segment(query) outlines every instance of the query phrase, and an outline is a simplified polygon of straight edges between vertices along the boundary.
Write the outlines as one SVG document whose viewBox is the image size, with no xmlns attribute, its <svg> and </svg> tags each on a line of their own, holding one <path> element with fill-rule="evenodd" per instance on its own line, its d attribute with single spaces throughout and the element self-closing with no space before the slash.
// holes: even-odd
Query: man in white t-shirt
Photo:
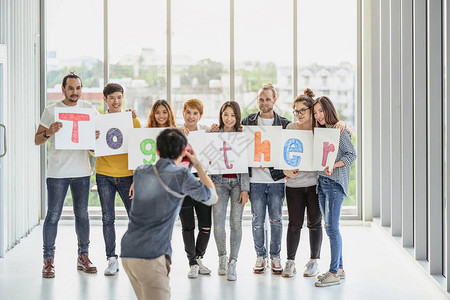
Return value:
<svg viewBox="0 0 450 300">
<path fill-rule="evenodd" d="M 79 99 L 82 91 L 82 82 L 80 77 L 74 73 L 70 73 L 63 78 L 62 89 L 65 99 L 45 108 L 40 120 L 40 124 L 35 136 L 35 145 L 44 145 L 48 139 L 50 141 L 48 157 L 47 183 L 48 199 L 47 215 L 43 227 L 43 253 L 44 263 L 42 274 L 43 278 L 51 278 L 55 277 L 54 263 L 55 241 L 57 233 L 57 228 L 67 191 L 70 185 L 73 202 L 73 208 L 75 216 L 75 227 L 78 240 L 78 253 L 77 268 L 87 273 L 96 273 L 97 269 L 90 261 L 88 255 L 90 226 L 89 222 L 88 207 L 91 169 L 88 150 L 55 150 L 55 135 L 62 127 L 62 122 L 55 122 L 54 107 L 77 108 L 91 108 L 97 112 L 91 104 Z"/>
<path fill-rule="evenodd" d="M 267 251 L 265 245 L 264 226 L 267 206 L 269 215 L 271 232 L 270 243 L 270 248 L 271 268 L 273 274 L 281 274 L 283 270 L 280 258 L 282 231 L 282 209 L 285 193 L 285 176 L 282 170 L 276 170 L 273 168 L 252 168 L 249 170 L 250 180 L 250 191 L 249 196 L 253 218 L 252 219 L 252 229 L 255 249 L 257 258 L 253 271 L 258 274 L 264 272 L 266 267 Z M 258 96 L 257 100 L 259 108 L 259 112 L 249 115 L 242 120 L 242 125 L 277 126 L 282 126 L 283 130 L 290 122 L 290 121 L 274 112 L 273 107 L 277 99 L 277 93 L 274 87 L 270 83 L 263 86 L 258 92 Z"/>
</svg>

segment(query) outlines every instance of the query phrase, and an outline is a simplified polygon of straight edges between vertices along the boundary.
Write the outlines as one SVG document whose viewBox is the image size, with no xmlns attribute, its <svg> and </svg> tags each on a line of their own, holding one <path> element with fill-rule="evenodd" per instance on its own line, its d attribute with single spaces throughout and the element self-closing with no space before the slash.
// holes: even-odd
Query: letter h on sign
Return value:
<svg viewBox="0 0 450 300">
<path fill-rule="evenodd" d="M 261 132 L 257 131 L 255 133 L 255 140 L 254 157 L 254 161 L 262 162 L 261 161 L 261 157 L 263 153 L 264 155 L 264 161 L 270 161 L 270 152 L 271 148 L 270 143 L 268 140 L 261 142 Z"/>
</svg>

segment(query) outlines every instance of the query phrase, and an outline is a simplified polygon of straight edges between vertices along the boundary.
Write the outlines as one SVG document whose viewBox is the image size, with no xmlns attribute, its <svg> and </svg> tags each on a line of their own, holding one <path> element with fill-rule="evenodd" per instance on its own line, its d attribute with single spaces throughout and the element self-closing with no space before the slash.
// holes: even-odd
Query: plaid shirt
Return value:
<svg viewBox="0 0 450 300">
<path fill-rule="evenodd" d="M 337 156 L 335 162 L 342 161 L 346 164 L 343 167 L 335 168 L 331 176 L 327 176 L 324 172 L 320 171 L 318 172 L 319 176 L 328 177 L 342 186 L 345 196 L 347 196 L 349 184 L 350 175 L 350 171 L 352 163 L 356 160 L 356 152 L 352 143 L 350 133 L 346 130 L 340 134 L 339 148 Z M 331 128 L 333 126 L 328 126 Z"/>
</svg>

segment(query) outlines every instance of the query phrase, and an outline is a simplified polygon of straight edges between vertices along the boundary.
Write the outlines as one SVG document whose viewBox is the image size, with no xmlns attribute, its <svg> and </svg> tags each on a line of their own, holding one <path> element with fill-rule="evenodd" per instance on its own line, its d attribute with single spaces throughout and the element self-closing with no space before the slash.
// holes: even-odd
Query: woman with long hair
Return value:
<svg viewBox="0 0 450 300">
<path fill-rule="evenodd" d="M 284 174 L 287 176 L 286 185 L 286 195 L 288 210 L 289 221 L 287 233 L 287 258 L 286 265 L 282 273 L 282 277 L 293 277 L 296 272 L 295 263 L 295 258 L 299 244 L 301 231 L 304 222 L 305 208 L 307 213 L 307 226 L 309 230 L 310 258 L 306 264 L 303 274 L 304 277 L 311 277 L 317 275 L 319 271 L 318 266 L 318 261 L 320 255 L 322 240 L 322 217 L 319 205 L 317 191 L 317 171 L 302 171 L 296 170 L 284 170 Z M 313 130 L 313 125 L 312 110 L 315 94 L 311 89 L 307 88 L 303 94 L 297 96 L 294 100 L 292 106 L 297 122 L 288 124 L 286 129 L 295 130 Z M 345 122 L 340 121 L 336 124 L 336 128 L 343 130 L 346 126 Z"/>
<path fill-rule="evenodd" d="M 326 232 L 330 240 L 331 259 L 329 271 L 318 277 L 318 281 L 315 282 L 315 286 L 321 287 L 340 284 L 340 280 L 345 278 L 345 273 L 343 268 L 342 247 L 342 239 L 339 228 L 339 222 L 342 205 L 345 197 L 347 196 L 350 176 L 350 169 L 352 164 L 356 158 L 356 152 L 351 141 L 351 136 L 348 130 L 344 130 L 340 135 L 339 146 L 337 156 L 335 162 L 331 168 L 327 167 L 322 171 L 319 172 L 319 181 L 318 192 L 320 207 L 325 224 Z M 316 99 L 313 105 L 313 117 L 317 127 L 332 128 L 339 120 L 337 112 L 331 100 L 327 96 L 323 96 Z"/>
<path fill-rule="evenodd" d="M 242 217 L 245 203 L 247 203 L 249 197 L 248 193 L 249 189 L 249 177 L 248 173 L 238 174 L 212 175 L 211 178 L 215 185 L 219 200 L 212 208 L 213 212 L 214 228 L 214 235 L 218 252 L 219 260 L 218 275 L 227 275 L 227 280 L 233 281 L 237 279 L 236 268 L 236 264 L 242 238 Z M 221 106 L 219 114 L 219 132 L 235 132 L 240 131 L 241 113 L 239 104 L 235 101 L 227 101 Z M 228 202 L 230 199 L 230 258 L 227 257 L 225 223 L 226 219 Z"/>
<path fill-rule="evenodd" d="M 159 99 L 153 103 L 151 110 L 149 114 L 146 127 L 148 128 L 161 127 L 177 127 L 175 120 L 175 116 L 172 109 L 171 105 L 168 101 L 163 99 Z"/>
</svg>

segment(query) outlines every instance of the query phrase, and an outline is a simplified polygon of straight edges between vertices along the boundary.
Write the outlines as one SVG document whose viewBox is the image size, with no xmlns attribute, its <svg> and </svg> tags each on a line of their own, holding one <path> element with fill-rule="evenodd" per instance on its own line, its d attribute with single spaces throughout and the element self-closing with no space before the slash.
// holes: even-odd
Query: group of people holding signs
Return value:
<svg viewBox="0 0 450 300">
<path fill-rule="evenodd" d="M 330 239 L 331 259 L 329 270 L 317 278 L 315 285 L 319 287 L 339 284 L 345 277 L 342 255 L 342 240 L 339 229 L 340 210 L 348 191 L 351 164 L 356 160 L 356 153 L 351 141 L 351 133 L 345 122 L 340 121 L 333 103 L 326 95 L 315 99 L 314 92 L 308 89 L 294 99 L 292 106 L 297 121 L 293 123 L 273 111 L 278 97 L 276 89 L 270 84 L 263 85 L 257 93 L 258 112 L 242 118 L 239 103 L 235 101 L 224 102 L 218 114 L 218 123 L 208 126 L 199 124 L 203 114 L 203 103 L 198 99 L 192 98 L 183 103 L 182 111 L 184 124 L 177 127 L 175 116 L 169 102 L 161 99 L 153 103 L 145 128 L 142 128 L 134 110 L 123 111 L 124 90 L 119 84 L 108 83 L 102 92 L 108 110 L 100 115 L 89 102 L 81 100 L 82 82 L 78 75 L 71 73 L 63 78 L 62 89 L 65 99 L 45 108 L 35 138 L 36 146 L 50 140 L 47 173 L 48 208 L 43 229 L 44 264 L 42 274 L 45 279 L 55 277 L 54 257 L 57 228 L 68 186 L 72 194 L 78 243 L 77 268 L 87 273 L 96 273 L 97 269 L 88 258 L 89 230 L 88 203 L 91 169 L 88 155 L 96 155 L 96 182 L 102 210 L 103 233 L 108 264 L 103 274 L 115 275 L 119 270 L 114 223 L 115 217 L 114 205 L 116 192 L 121 196 L 129 218 L 128 228 L 121 241 L 122 264 L 139 299 L 170 299 L 169 275 L 172 251 L 170 242 L 176 216 L 180 217 L 184 244 L 189 264 L 188 278 L 196 278 L 201 274 L 210 274 L 211 270 L 202 261 L 213 229 L 218 252 L 218 273 L 231 281 L 237 280 L 236 266 L 242 237 L 242 217 L 245 204 L 250 200 L 252 216 L 252 229 L 256 258 L 253 273 L 264 273 L 267 268 L 284 277 L 293 277 L 296 272 L 295 260 L 306 208 L 307 222 L 310 238 L 310 259 L 306 264 L 303 275 L 311 278 L 319 274 L 318 260 L 320 256 L 322 240 L 322 221 Z M 282 206 L 286 195 L 289 220 L 287 234 L 287 258 L 284 269 L 281 262 Z M 270 247 L 266 250 L 264 228 L 267 211 L 270 224 Z M 229 202 L 230 208 L 229 252 L 227 248 L 225 224 Z M 198 233 L 195 237 L 195 215 L 198 223 Z"/>
</svg>

